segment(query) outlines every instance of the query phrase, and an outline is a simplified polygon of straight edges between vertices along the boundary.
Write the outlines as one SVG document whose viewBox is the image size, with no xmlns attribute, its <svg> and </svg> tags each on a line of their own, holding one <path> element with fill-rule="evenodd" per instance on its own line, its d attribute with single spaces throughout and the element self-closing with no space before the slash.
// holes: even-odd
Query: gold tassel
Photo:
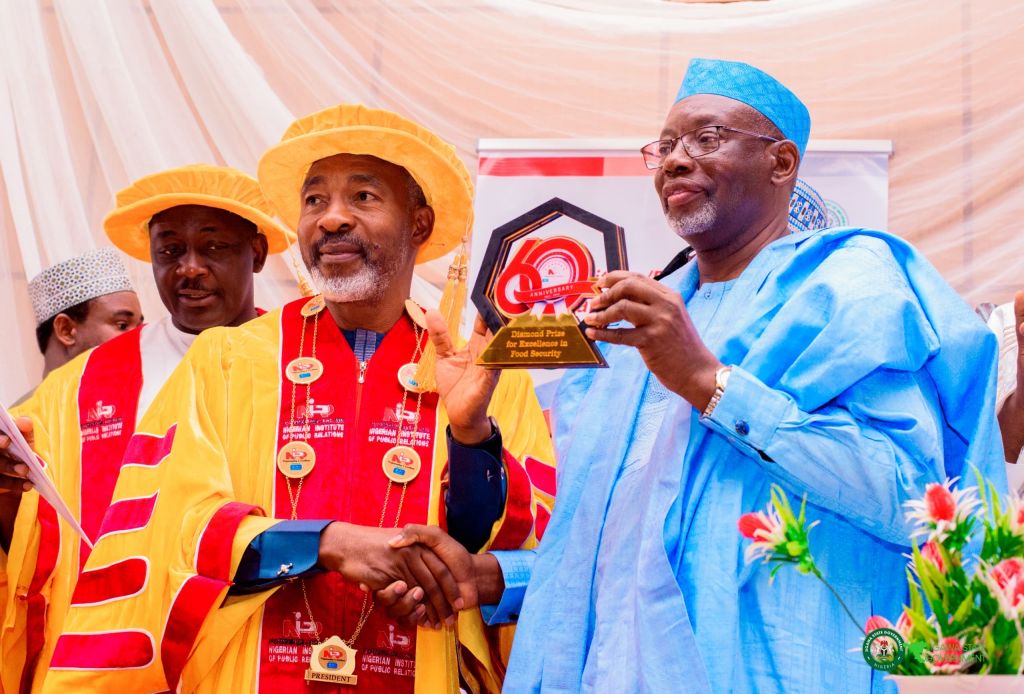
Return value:
<svg viewBox="0 0 1024 694">
<path fill-rule="evenodd" d="M 316 290 L 314 290 L 307 279 L 304 271 L 298 262 L 293 245 L 289 245 L 288 250 L 294 270 L 298 287 L 302 297 L 310 297 L 318 293 Z"/>
<path fill-rule="evenodd" d="M 442 294 L 439 311 L 445 319 L 452 342 L 458 347 L 461 339 L 460 332 L 462 312 L 466 301 L 467 291 L 468 257 L 465 239 L 463 244 L 448 269 L 446 284 Z M 432 341 L 428 339 L 417 368 L 415 379 L 426 391 L 437 391 L 436 375 L 437 353 Z"/>
</svg>

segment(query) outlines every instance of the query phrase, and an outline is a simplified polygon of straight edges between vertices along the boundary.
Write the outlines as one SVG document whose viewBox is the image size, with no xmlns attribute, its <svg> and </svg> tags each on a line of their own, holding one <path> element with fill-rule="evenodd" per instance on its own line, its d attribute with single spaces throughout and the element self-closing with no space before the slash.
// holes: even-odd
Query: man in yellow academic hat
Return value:
<svg viewBox="0 0 1024 694">
<path fill-rule="evenodd" d="M 170 316 L 125 333 L 83 354 L 50 374 L 18 412 L 40 456 L 47 461 L 53 480 L 91 540 L 96 540 L 137 423 L 198 334 L 208 328 L 241 324 L 257 316 L 253 295 L 253 274 L 261 270 L 268 254 L 282 252 L 294 239 L 275 219 L 255 179 L 232 168 L 194 165 L 164 171 L 142 178 L 117 194 L 116 207 L 105 219 L 103 228 L 114 245 L 132 257 L 151 263 L 158 292 Z M 0 594 L 3 610 L 0 628 L 0 691 L 9 692 L 41 688 L 43 676 L 69 606 L 106 579 L 104 572 L 79 575 L 90 550 L 66 523 L 58 522 L 54 509 L 24 483 L 25 465 L 3 451 L 8 440 L 0 435 L 0 479 L 6 490 L 0 497 L 0 538 L 8 555 Z M 129 563 L 122 588 L 140 589 L 146 578 L 137 561 Z"/>
<path fill-rule="evenodd" d="M 209 692 L 337 691 L 339 683 L 359 692 L 444 692 L 500 689 L 500 638 L 488 640 L 478 612 L 467 610 L 457 617 L 451 609 L 476 602 L 467 562 L 448 568 L 440 558 L 453 538 L 443 534 L 436 547 L 391 548 L 389 541 L 405 523 L 440 525 L 470 550 L 528 548 L 536 543 L 538 506 L 551 500 L 533 492 L 528 467 L 551 467 L 552 445 L 529 379 L 524 373 L 494 374 L 473 364 L 486 336 L 480 323 L 468 344 L 460 347 L 451 332 L 465 280 L 464 255 L 456 256 L 440 312 L 424 312 L 408 298 L 415 265 L 460 248 L 472 224 L 472 187 L 468 173 L 450 145 L 420 126 L 393 113 L 343 104 L 297 120 L 259 162 L 259 183 L 283 220 L 297 229 L 302 256 L 322 294 L 292 303 L 237 328 L 200 335 L 140 427 L 86 572 L 104 578 L 77 596 L 50 666 L 45 691 L 140 689 Z M 373 592 L 399 581 L 426 602 L 417 614 L 421 627 L 399 625 L 374 605 Z M 131 583 L 132 562 L 145 567 L 143 583 Z"/>
</svg>

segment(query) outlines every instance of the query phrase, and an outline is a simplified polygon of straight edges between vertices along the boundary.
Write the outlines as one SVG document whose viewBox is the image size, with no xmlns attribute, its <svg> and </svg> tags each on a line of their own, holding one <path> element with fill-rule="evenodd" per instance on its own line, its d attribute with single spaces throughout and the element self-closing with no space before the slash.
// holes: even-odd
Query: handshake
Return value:
<svg viewBox="0 0 1024 694">
<path fill-rule="evenodd" d="M 319 562 L 324 569 L 337 572 L 347 581 L 358 584 L 364 591 L 373 591 L 376 604 L 384 608 L 389 616 L 405 624 L 434 628 L 455 624 L 458 611 L 498 602 L 504 589 L 502 574 L 496 558 L 488 554 L 474 555 L 438 527 L 410 524 L 399 531 L 335 522 L 326 527 L 321 535 Z"/>
</svg>

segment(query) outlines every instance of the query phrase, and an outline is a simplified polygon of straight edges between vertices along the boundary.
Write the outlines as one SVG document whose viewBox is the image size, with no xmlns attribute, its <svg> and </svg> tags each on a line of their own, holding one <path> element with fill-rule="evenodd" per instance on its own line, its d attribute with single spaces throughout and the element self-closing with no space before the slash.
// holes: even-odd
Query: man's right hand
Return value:
<svg viewBox="0 0 1024 694">
<path fill-rule="evenodd" d="M 504 580 L 501 568 L 494 556 L 490 554 L 471 554 L 460 544 L 454 541 L 437 527 L 411 524 L 405 527 L 400 534 L 391 540 L 391 545 L 396 548 L 408 547 L 418 544 L 428 548 L 458 575 L 467 575 L 467 581 L 458 583 L 463 601 L 457 609 L 469 609 L 482 605 L 498 603 L 504 590 Z M 428 626 L 427 607 L 423 590 L 418 587 L 411 587 L 403 581 L 398 581 L 375 593 L 375 597 L 390 617 L 406 624 Z"/>
<path fill-rule="evenodd" d="M 438 629 L 443 622 L 453 624 L 456 618 L 455 614 L 467 602 L 461 591 L 466 584 L 473 585 L 468 576 L 470 568 L 457 563 L 449 564 L 439 558 L 433 550 L 423 544 L 396 548 L 389 543 L 396 535 L 395 529 L 383 529 L 338 522 L 333 522 L 322 532 L 319 564 L 328 570 L 338 572 L 345 580 L 359 585 L 365 590 L 377 591 L 397 581 L 421 588 L 426 598 L 426 622 Z M 449 542 L 440 541 L 443 546 L 458 543 L 437 529 Z"/>
<path fill-rule="evenodd" d="M 0 435 L 0 543 L 5 552 L 9 547 L 22 494 L 32 489 L 33 485 L 27 479 L 29 469 L 27 464 L 10 451 L 12 440 L 7 435 Z M 33 443 L 33 429 L 31 421 L 28 417 L 18 417 L 14 422 L 31 446 Z"/>
</svg>

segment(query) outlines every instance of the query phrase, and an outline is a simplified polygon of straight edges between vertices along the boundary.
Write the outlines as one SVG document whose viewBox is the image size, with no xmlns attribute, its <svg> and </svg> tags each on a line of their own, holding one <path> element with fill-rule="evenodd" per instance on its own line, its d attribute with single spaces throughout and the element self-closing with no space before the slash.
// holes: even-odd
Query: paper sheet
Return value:
<svg viewBox="0 0 1024 694">
<path fill-rule="evenodd" d="M 82 538 L 89 547 L 94 547 L 92 543 L 44 470 L 44 464 L 31 448 L 16 425 L 13 418 L 6 408 L 0 405 L 0 432 L 10 437 L 12 442 L 9 450 L 29 466 L 28 480 L 33 483 L 37 492 L 55 509 Z"/>
</svg>

